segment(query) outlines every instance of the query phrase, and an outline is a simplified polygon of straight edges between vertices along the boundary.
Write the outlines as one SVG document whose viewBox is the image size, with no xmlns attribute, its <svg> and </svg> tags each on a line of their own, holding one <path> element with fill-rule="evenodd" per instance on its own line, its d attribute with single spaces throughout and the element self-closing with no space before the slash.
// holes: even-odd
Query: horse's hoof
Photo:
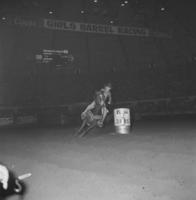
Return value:
<svg viewBox="0 0 196 200">
<path fill-rule="evenodd" d="M 80 138 L 84 137 L 85 136 L 85 132 L 84 132 L 79 135 L 77 136 Z"/>
<path fill-rule="evenodd" d="M 81 133 L 78 132 L 77 131 L 74 135 L 74 137 L 76 137 Z"/>
<path fill-rule="evenodd" d="M 78 135 L 78 138 L 82 138 L 83 136 L 82 135 Z"/>
</svg>

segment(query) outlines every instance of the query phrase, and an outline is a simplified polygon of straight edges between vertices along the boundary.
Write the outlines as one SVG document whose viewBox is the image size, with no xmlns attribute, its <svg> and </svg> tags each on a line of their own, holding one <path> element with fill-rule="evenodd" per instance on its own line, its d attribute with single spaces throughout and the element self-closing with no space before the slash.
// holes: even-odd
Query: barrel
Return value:
<svg viewBox="0 0 196 200">
<path fill-rule="evenodd" d="M 114 120 L 115 132 L 118 134 L 129 134 L 130 132 L 130 109 L 128 108 L 116 108 L 118 109 L 114 109 Z"/>
</svg>

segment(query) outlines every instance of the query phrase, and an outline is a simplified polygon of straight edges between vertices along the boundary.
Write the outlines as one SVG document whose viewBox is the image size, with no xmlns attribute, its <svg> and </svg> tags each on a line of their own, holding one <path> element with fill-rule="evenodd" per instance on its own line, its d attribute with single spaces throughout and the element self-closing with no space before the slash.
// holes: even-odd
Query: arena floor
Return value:
<svg viewBox="0 0 196 200">
<path fill-rule="evenodd" d="M 0 161 L 6 164 L 19 174 L 31 172 L 32 176 L 26 180 L 28 190 L 24 200 L 194 200 L 196 195 L 195 191 L 196 185 L 196 120 L 184 120 L 166 120 L 162 121 L 158 120 L 138 121 L 133 131 L 130 135 L 114 135 L 112 126 L 93 131 L 84 138 L 73 137 L 76 128 L 36 128 L 4 129 L 0 130 Z M 17 199 L 16 195 L 9 199 Z"/>
</svg>

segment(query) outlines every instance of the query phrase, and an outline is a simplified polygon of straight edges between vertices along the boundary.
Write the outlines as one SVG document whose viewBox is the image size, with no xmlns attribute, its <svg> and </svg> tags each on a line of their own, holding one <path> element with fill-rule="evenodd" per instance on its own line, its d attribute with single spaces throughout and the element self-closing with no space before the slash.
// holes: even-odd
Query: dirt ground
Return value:
<svg viewBox="0 0 196 200">
<path fill-rule="evenodd" d="M 128 135 L 115 135 L 113 126 L 94 130 L 84 138 L 78 138 L 73 136 L 77 128 L 36 128 L 4 129 L 0 130 L 0 161 L 5 163 L 19 175 L 30 171 L 33 175 L 25 181 L 28 187 L 25 200 L 194 200 L 196 195 L 196 120 L 166 120 L 162 121 L 156 120 L 151 120 L 147 121 L 138 121 L 132 133 Z M 17 195 L 9 199 L 17 199 Z"/>
</svg>

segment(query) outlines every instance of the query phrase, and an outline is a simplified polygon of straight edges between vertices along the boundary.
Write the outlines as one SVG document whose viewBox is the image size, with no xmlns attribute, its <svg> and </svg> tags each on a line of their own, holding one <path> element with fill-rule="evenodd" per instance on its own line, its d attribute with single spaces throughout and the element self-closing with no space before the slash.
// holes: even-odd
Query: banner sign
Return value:
<svg viewBox="0 0 196 200">
<path fill-rule="evenodd" d="M 69 31 L 86 32 L 91 33 L 108 34 L 119 35 L 136 36 L 140 36 L 145 37 L 149 36 L 149 30 L 145 28 L 130 27 L 122 26 L 115 26 L 99 24 L 82 23 L 76 22 L 71 22 L 62 20 L 44 19 L 44 23 L 43 24 L 44 28 L 56 30 Z"/>
<path fill-rule="evenodd" d="M 7 16 L 9 17 L 6 17 L 7 21 L 8 24 L 13 25 L 28 27 L 33 27 L 38 28 L 38 27 L 42 28 L 43 26 L 43 20 L 37 19 L 33 19 L 29 17 L 12 16 L 11 16 Z M 5 20 L 4 24 L 6 22 Z"/>
<path fill-rule="evenodd" d="M 136 27 L 122 26 L 118 26 L 103 24 L 96 24 L 88 23 L 74 22 L 62 20 L 48 19 L 33 19 L 29 17 L 11 16 L 7 18 L 7 22 L 5 21 L 0 23 L 7 23 L 13 25 L 23 26 L 35 28 L 43 28 L 53 30 L 68 31 L 83 32 L 90 33 L 105 34 L 116 35 L 129 36 L 150 37 L 171 38 L 171 35 L 164 33 L 159 32 L 155 32 L 147 28 Z"/>
<path fill-rule="evenodd" d="M 70 52 L 66 49 L 62 50 L 48 49 L 43 49 L 41 53 L 36 55 L 35 58 L 37 63 L 49 64 L 49 63 L 53 62 L 54 65 L 60 67 L 71 67 L 72 62 L 73 64 L 74 59 L 73 55 L 69 53 Z"/>
<path fill-rule="evenodd" d="M 13 123 L 13 118 L 11 117 L 1 117 L 0 120 L 0 128 L 2 126 L 6 126 L 14 124 Z"/>
</svg>

